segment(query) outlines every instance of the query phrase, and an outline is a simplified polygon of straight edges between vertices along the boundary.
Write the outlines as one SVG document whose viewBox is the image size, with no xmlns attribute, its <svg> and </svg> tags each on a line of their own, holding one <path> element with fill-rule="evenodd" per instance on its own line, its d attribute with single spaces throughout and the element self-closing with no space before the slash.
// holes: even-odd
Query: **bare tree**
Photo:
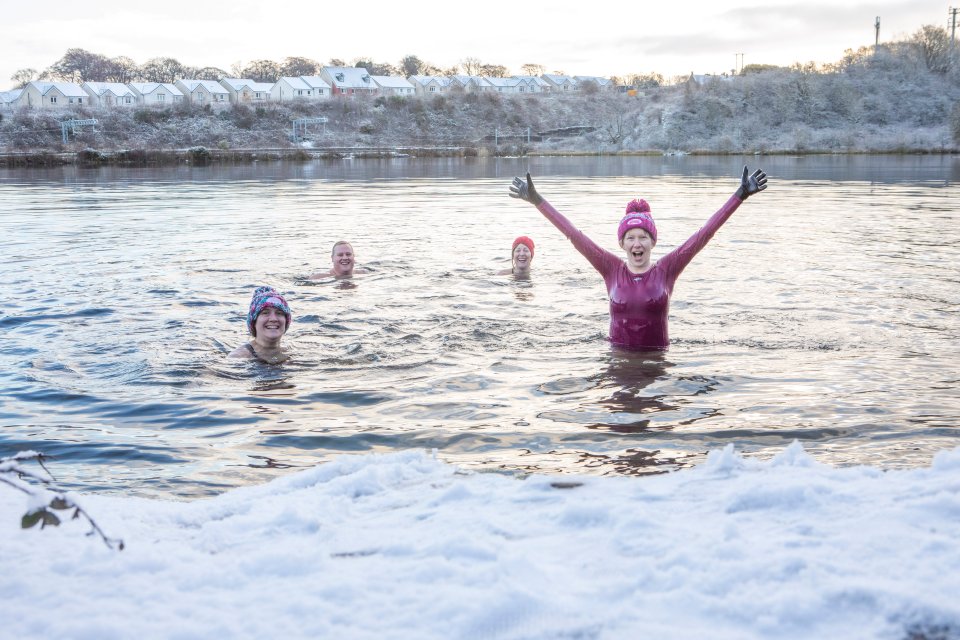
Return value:
<svg viewBox="0 0 960 640">
<path fill-rule="evenodd" d="M 187 70 L 179 61 L 174 58 L 166 57 L 157 57 L 149 60 L 140 67 L 140 77 L 147 82 L 171 83 L 188 75 Z"/>
<path fill-rule="evenodd" d="M 485 64 L 480 67 L 478 75 L 489 77 L 507 78 L 511 75 L 508 69 L 502 65 Z"/>
<path fill-rule="evenodd" d="M 428 75 L 426 72 L 428 65 L 418 57 L 414 55 L 407 55 L 399 62 L 404 76 L 407 77 L 415 75 Z"/>
<path fill-rule="evenodd" d="M 950 68 L 951 48 L 952 42 L 945 28 L 929 25 L 925 25 L 912 36 L 911 40 L 919 49 L 927 68 L 933 73 L 946 73 Z"/>
<path fill-rule="evenodd" d="M 389 63 L 379 62 L 381 63 L 374 63 L 372 62 L 364 66 L 371 75 L 380 76 L 396 76 L 401 74 L 400 69 Z"/>
<path fill-rule="evenodd" d="M 260 82 L 276 82 L 280 75 L 280 66 L 275 62 L 268 60 L 255 60 L 244 68 L 240 77 L 247 78 Z"/>
<path fill-rule="evenodd" d="M 28 84 L 28 83 L 38 79 L 39 75 L 37 70 L 30 68 L 26 68 L 16 71 L 12 77 L 9 79 L 15 83 L 15 88 L 22 88 Z"/>
<path fill-rule="evenodd" d="M 462 59 L 459 65 L 467 75 L 480 75 L 481 71 L 482 63 L 479 59 L 471 57 Z"/>
<path fill-rule="evenodd" d="M 103 81 L 109 62 L 105 56 L 89 52 L 79 48 L 72 48 L 67 50 L 63 57 L 48 68 L 44 74 L 53 79 L 80 83 L 88 81 Z"/>
<path fill-rule="evenodd" d="M 538 76 L 542 75 L 545 71 L 544 65 L 532 63 L 522 64 L 521 69 L 524 75 L 533 76 Z"/>
<path fill-rule="evenodd" d="M 280 75 L 288 77 L 313 76 L 316 75 L 320 67 L 319 63 L 311 59 L 300 57 L 287 57 L 280 66 Z"/>
<path fill-rule="evenodd" d="M 638 89 L 643 89 L 659 87 L 664 85 L 665 83 L 664 77 L 660 74 L 656 73 L 642 73 L 628 76 L 627 81 L 628 84 Z"/>
<path fill-rule="evenodd" d="M 327 66 L 338 67 L 347 67 L 346 63 L 342 60 L 337 58 L 331 58 Z"/>
<path fill-rule="evenodd" d="M 125 84 L 134 81 L 140 77 L 140 69 L 136 62 L 130 58 L 125 56 L 119 56 L 109 60 L 106 70 L 105 81 Z"/>
<path fill-rule="evenodd" d="M 191 75 L 196 79 L 210 79 L 219 81 L 229 76 L 228 75 L 227 71 L 217 67 L 207 66 L 209 67 L 203 67 L 192 71 Z"/>
</svg>

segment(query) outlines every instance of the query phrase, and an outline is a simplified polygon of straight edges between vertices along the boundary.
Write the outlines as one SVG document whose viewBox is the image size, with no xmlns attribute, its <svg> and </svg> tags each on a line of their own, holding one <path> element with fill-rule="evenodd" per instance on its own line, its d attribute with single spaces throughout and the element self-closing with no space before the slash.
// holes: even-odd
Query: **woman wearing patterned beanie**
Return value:
<svg viewBox="0 0 960 640">
<path fill-rule="evenodd" d="M 514 241 L 512 247 L 512 267 L 498 272 L 498 275 L 513 275 L 519 278 L 528 278 L 530 274 L 531 266 L 534 255 L 534 243 L 532 239 L 526 236 L 519 236 Z"/>
<path fill-rule="evenodd" d="M 626 260 L 600 247 L 580 231 L 538 194 L 528 172 L 525 179 L 514 178 L 509 196 L 530 202 L 572 242 L 574 246 L 604 278 L 610 302 L 609 340 L 616 346 L 633 350 L 666 350 L 669 345 L 667 321 L 670 297 L 675 283 L 681 272 L 747 197 L 766 189 L 767 176 L 759 169 L 750 174 L 744 166 L 740 185 L 733 196 L 688 240 L 655 263 L 650 262 L 652 251 L 657 241 L 657 231 L 649 205 L 643 200 L 634 200 L 627 205 L 626 212 L 618 227 L 618 243 L 626 255 Z"/>
<path fill-rule="evenodd" d="M 292 312 L 284 297 L 272 287 L 261 286 L 254 291 L 247 315 L 247 328 L 253 339 L 239 347 L 228 355 L 233 358 L 255 359 L 272 364 L 284 361 L 289 357 L 281 346 L 281 340 L 292 322 Z"/>
</svg>

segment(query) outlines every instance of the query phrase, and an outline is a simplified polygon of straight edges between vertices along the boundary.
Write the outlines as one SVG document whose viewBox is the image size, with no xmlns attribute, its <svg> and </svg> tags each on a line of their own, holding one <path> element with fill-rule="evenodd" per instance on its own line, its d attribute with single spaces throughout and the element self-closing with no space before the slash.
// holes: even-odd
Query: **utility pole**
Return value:
<svg viewBox="0 0 960 640">
<path fill-rule="evenodd" d="M 951 43 L 955 45 L 955 37 L 956 23 L 958 8 L 950 7 L 948 11 L 950 15 L 951 29 Z"/>
<path fill-rule="evenodd" d="M 879 40 L 880 21 L 880 17 L 878 15 L 875 19 L 875 47 L 878 46 Z"/>
</svg>

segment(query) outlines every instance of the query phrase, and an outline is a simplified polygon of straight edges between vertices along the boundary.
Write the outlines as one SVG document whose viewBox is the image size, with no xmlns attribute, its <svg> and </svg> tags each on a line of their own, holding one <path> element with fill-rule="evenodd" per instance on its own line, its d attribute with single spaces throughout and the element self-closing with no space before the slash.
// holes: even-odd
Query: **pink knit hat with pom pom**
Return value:
<svg viewBox="0 0 960 640">
<path fill-rule="evenodd" d="M 643 198 L 629 202 L 626 208 L 626 214 L 619 223 L 618 230 L 618 243 L 622 240 L 624 236 L 630 229 L 637 228 L 641 228 L 648 232 L 655 244 L 657 240 L 657 231 L 655 223 L 652 216 L 649 204 Z"/>
</svg>

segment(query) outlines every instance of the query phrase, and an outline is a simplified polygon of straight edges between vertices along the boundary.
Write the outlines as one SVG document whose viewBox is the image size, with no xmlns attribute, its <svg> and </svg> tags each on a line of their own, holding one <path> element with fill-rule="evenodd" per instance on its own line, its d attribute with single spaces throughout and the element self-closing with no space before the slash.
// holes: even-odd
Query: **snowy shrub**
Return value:
<svg viewBox="0 0 960 640">
<path fill-rule="evenodd" d="M 188 150 L 188 160 L 191 165 L 201 166 L 209 164 L 211 159 L 211 155 L 208 149 L 202 146 L 192 147 Z"/>
<path fill-rule="evenodd" d="M 21 519 L 21 527 L 25 529 L 32 528 L 39 524 L 42 529 L 48 526 L 58 526 L 61 522 L 61 517 L 57 512 L 70 512 L 70 518 L 74 520 L 84 518 L 92 527 L 87 535 L 98 535 L 109 548 L 123 550 L 124 544 L 122 540 L 107 537 L 97 524 L 79 504 L 76 496 L 56 486 L 44 463 L 49 458 L 37 452 L 27 451 L 8 457 L 0 458 L 0 483 L 5 484 L 27 495 L 28 499 L 27 508 Z M 25 467 L 23 462 L 35 461 L 43 470 L 43 474 L 37 473 Z"/>
</svg>

